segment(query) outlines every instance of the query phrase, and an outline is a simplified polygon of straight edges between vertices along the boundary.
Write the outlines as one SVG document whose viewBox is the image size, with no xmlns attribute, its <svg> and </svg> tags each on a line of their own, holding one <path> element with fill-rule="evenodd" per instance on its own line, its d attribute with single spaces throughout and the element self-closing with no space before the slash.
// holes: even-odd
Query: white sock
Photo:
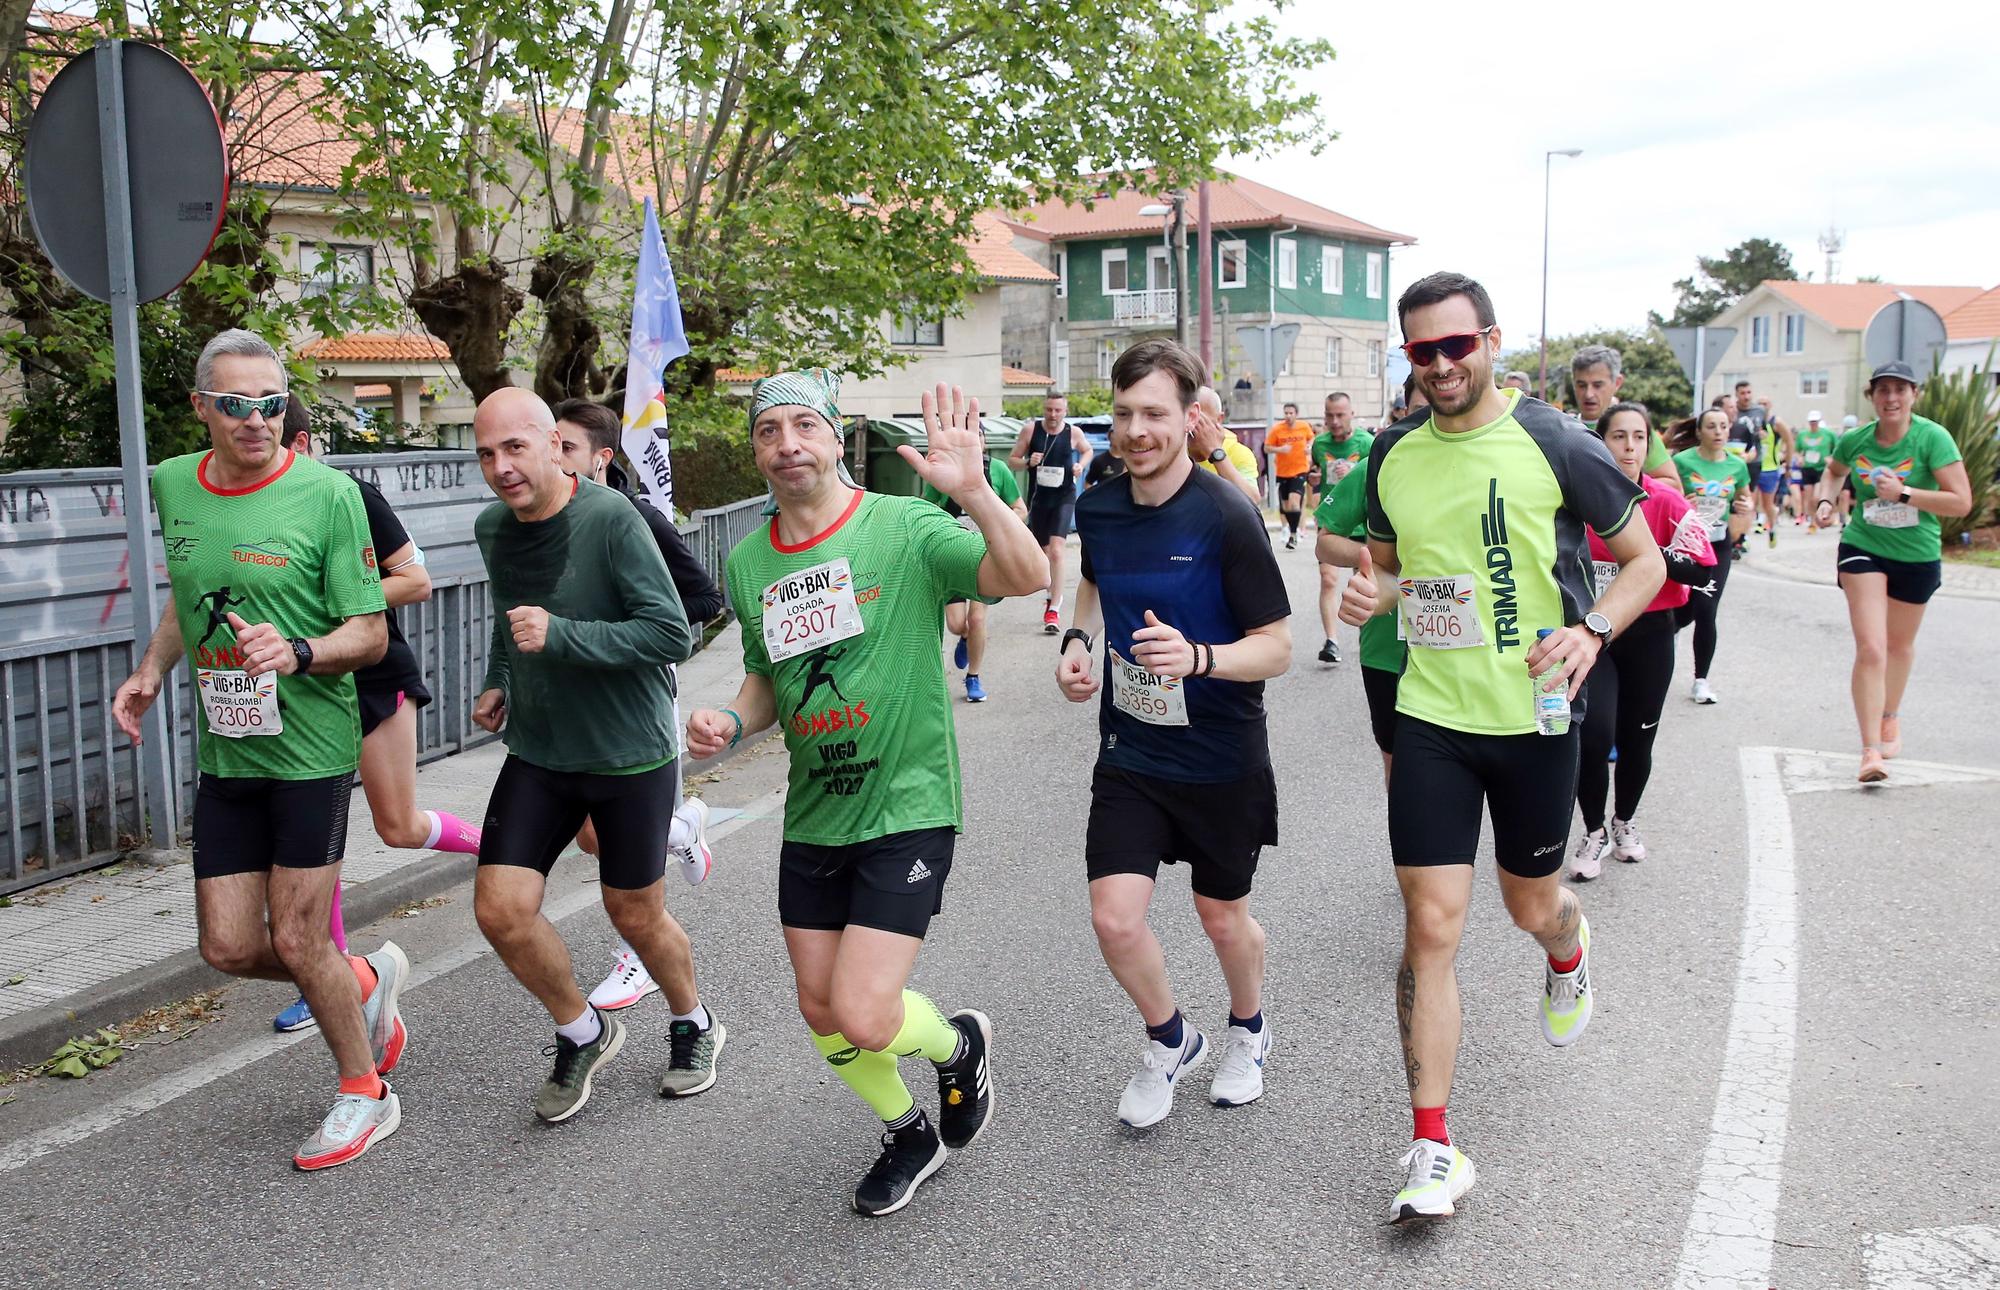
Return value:
<svg viewBox="0 0 2000 1290">
<path fill-rule="evenodd" d="M 421 813 L 428 819 L 430 827 L 424 843 L 417 849 L 427 851 L 433 849 L 441 838 L 444 825 L 438 813 L 432 810 L 425 810 Z"/>
<path fill-rule="evenodd" d="M 580 1046 L 584 1046 L 597 1040 L 602 1033 L 602 1023 L 596 1010 L 587 1005 L 584 1012 L 577 1018 L 568 1023 L 561 1024 L 556 1027 L 558 1035 Z"/>
<path fill-rule="evenodd" d="M 685 849 L 693 845 L 696 835 L 694 823 L 690 817 L 688 804 L 684 801 L 673 815 L 670 827 L 669 846 L 674 849 Z"/>
<path fill-rule="evenodd" d="M 672 1013 L 671 1021 L 693 1021 L 699 1030 L 705 1031 L 711 1028 L 712 1018 L 703 1004 L 698 1001 L 695 1008 L 692 1012 L 686 1014 Z"/>
</svg>

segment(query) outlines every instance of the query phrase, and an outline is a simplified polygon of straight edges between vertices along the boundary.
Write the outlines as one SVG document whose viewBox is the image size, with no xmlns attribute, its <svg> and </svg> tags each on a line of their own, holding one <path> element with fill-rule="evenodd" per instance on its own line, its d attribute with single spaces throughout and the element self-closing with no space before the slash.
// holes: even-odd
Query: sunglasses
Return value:
<svg viewBox="0 0 2000 1290">
<path fill-rule="evenodd" d="M 1455 362 L 1464 359 L 1477 348 L 1492 327 L 1487 327 L 1474 332 L 1456 334 L 1406 343 L 1402 347 L 1413 366 L 1421 368 L 1431 366 L 1440 352 L 1448 359 Z"/>
<path fill-rule="evenodd" d="M 268 420 L 275 420 L 285 412 L 289 397 L 286 392 L 258 397 L 253 397 L 236 394 L 205 391 L 195 392 L 208 400 L 224 415 L 236 419 L 247 419 L 254 410 Z"/>
</svg>

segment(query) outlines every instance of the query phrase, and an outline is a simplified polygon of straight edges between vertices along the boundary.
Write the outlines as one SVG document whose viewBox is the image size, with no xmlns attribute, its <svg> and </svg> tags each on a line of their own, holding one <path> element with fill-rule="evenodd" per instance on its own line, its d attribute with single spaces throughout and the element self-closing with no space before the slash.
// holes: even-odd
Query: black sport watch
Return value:
<svg viewBox="0 0 2000 1290">
<path fill-rule="evenodd" d="M 1069 643 L 1073 640 L 1081 640 L 1085 645 L 1087 654 L 1094 652 L 1094 642 L 1089 634 L 1078 628 L 1071 628 L 1064 634 L 1059 643 L 1059 655 L 1065 654 Z"/>
<path fill-rule="evenodd" d="M 307 674 L 314 660 L 314 652 L 309 641 L 304 638 L 291 638 L 288 642 L 294 654 L 297 666 L 295 671 L 299 675 Z"/>
<path fill-rule="evenodd" d="M 1211 464 L 1219 466 L 1229 460 L 1226 450 L 1219 445 L 1207 455 L 1206 461 Z"/>
<path fill-rule="evenodd" d="M 1603 614 L 1593 611 L 1584 615 L 1583 624 L 1588 631 L 1599 639 L 1602 644 L 1608 645 L 1612 641 L 1613 629 L 1611 622 Z"/>
</svg>

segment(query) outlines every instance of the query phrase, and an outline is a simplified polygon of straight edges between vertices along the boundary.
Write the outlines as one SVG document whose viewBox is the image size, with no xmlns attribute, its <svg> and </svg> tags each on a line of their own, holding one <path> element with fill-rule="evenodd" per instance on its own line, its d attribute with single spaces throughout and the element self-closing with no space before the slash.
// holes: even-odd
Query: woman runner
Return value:
<svg viewBox="0 0 2000 1290">
<path fill-rule="evenodd" d="M 1695 676 L 1690 696 L 1696 704 L 1716 704 L 1717 697 L 1707 678 L 1717 644 L 1716 617 L 1732 564 L 1726 554 L 1747 532 L 1754 498 L 1749 471 L 1742 458 L 1729 451 L 1730 415 L 1725 409 L 1712 408 L 1702 413 L 1698 424 L 1681 422 L 1670 437 L 1670 447 L 1680 447 L 1673 459 L 1689 503 L 1706 528 L 1708 541 L 1726 556 L 1714 561 L 1712 581 L 1698 588 L 1676 612 L 1677 627 L 1693 626 Z"/>
</svg>

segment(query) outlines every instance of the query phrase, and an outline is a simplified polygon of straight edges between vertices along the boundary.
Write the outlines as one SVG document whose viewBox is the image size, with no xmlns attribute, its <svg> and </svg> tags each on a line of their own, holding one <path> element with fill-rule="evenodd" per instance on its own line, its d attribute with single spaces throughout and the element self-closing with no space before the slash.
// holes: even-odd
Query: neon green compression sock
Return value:
<svg viewBox="0 0 2000 1290">
<path fill-rule="evenodd" d="M 906 989 L 902 993 L 905 1014 L 902 1025 L 889 1050 L 899 1056 L 922 1056 L 937 1064 L 947 1063 L 957 1055 L 961 1039 L 959 1032 L 944 1016 L 932 1001 L 920 993 Z"/>
<path fill-rule="evenodd" d="M 843 1081 L 887 1124 L 893 1124 L 913 1111 L 914 1100 L 898 1071 L 896 1058 L 891 1053 L 858 1049 L 841 1034 L 820 1035 L 815 1032 L 813 1039 L 816 1048 Z"/>
</svg>

